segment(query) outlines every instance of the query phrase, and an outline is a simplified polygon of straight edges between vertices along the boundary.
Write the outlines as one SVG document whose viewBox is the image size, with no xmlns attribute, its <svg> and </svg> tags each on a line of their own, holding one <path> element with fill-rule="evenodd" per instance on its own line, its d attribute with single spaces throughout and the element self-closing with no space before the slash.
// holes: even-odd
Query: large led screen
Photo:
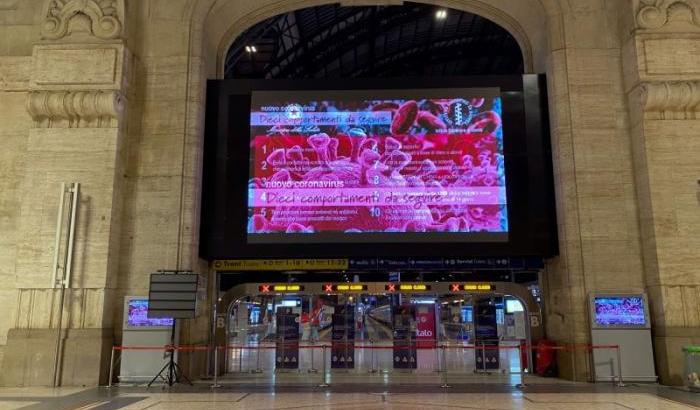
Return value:
<svg viewBox="0 0 700 410">
<path fill-rule="evenodd" d="M 640 327 L 647 326 L 643 296 L 598 296 L 594 298 L 595 325 L 607 327 L 615 326 Z"/>
<path fill-rule="evenodd" d="M 247 243 L 389 242 L 504 242 L 508 240 L 509 225 L 507 207 L 502 101 L 499 88 L 473 89 L 452 89 L 301 91 L 253 91 L 250 118 L 250 172 L 248 184 L 248 212 Z"/>
</svg>

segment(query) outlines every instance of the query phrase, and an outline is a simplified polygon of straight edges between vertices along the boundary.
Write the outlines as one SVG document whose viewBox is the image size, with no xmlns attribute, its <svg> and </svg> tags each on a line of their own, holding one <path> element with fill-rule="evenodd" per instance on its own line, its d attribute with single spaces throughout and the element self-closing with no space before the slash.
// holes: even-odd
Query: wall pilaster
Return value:
<svg viewBox="0 0 700 410">
<path fill-rule="evenodd" d="M 130 54 L 122 37 L 125 13 L 123 0 L 74 0 L 64 1 L 48 0 L 42 10 L 41 41 L 34 43 L 25 106 L 31 120 L 26 142 L 25 167 L 19 189 L 20 203 L 15 270 L 16 307 L 4 354 L 0 385 L 50 385 L 53 381 L 54 350 L 58 328 L 59 292 L 51 283 L 59 189 L 60 182 L 81 182 L 81 191 L 77 219 L 72 281 L 63 306 L 62 336 L 64 340 L 61 385 L 96 385 L 103 379 L 112 339 L 113 311 L 122 307 L 114 298 L 119 248 L 123 177 L 123 139 Z"/>
<path fill-rule="evenodd" d="M 640 235 L 644 258 L 645 286 L 650 299 L 657 371 L 663 383 L 678 384 L 682 382 L 682 345 L 700 342 L 700 243 L 700 202 L 698 180 L 700 176 L 700 56 L 700 0 L 637 0 L 634 4 L 634 25 L 626 37 L 623 50 L 626 83 L 625 87 L 629 108 L 637 201 L 640 214 Z"/>
</svg>

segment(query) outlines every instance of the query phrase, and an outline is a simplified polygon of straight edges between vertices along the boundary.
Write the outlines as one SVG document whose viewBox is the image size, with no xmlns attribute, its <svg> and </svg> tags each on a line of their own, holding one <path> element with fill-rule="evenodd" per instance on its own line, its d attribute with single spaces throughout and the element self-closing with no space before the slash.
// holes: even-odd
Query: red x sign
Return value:
<svg viewBox="0 0 700 410">
<path fill-rule="evenodd" d="M 388 291 L 391 292 L 395 292 L 396 290 L 396 285 L 392 283 L 390 283 L 384 288 Z"/>
<path fill-rule="evenodd" d="M 324 287 L 324 292 L 325 292 L 329 293 L 333 291 L 333 287 L 332 284 L 324 284 L 323 289 Z"/>
<path fill-rule="evenodd" d="M 460 291 L 460 285 L 458 284 L 451 284 L 450 288 L 452 292 L 456 292 Z"/>
<path fill-rule="evenodd" d="M 271 292 L 270 291 L 270 285 L 266 284 L 259 286 L 259 288 L 260 292 L 265 293 Z"/>
</svg>

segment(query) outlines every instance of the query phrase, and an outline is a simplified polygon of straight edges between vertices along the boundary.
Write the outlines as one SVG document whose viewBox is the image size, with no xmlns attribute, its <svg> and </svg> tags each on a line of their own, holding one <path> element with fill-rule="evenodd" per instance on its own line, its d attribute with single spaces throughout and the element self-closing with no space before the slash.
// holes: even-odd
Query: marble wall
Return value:
<svg viewBox="0 0 700 410">
<path fill-rule="evenodd" d="M 52 367 L 59 293 L 50 287 L 59 181 L 81 181 L 83 192 L 78 220 L 74 284 L 65 307 L 64 336 L 69 349 L 92 349 L 96 365 L 82 369 L 79 354 L 66 354 L 63 384 L 97 384 L 103 376 L 110 343 L 120 341 L 121 297 L 147 294 L 148 274 L 156 269 L 192 269 L 208 278 L 209 268 L 197 255 L 205 80 L 220 77 L 226 49 L 239 33 L 262 19 L 297 8 L 332 3 L 328 0 L 110 0 L 100 1 L 0 0 L 0 197 L 0 304 L 9 310 L 0 319 L 0 385 L 50 384 L 41 374 Z M 549 261 L 543 276 L 547 335 L 560 343 L 589 341 L 587 295 L 594 291 L 645 290 L 650 296 L 658 373 L 667 384 L 680 382 L 680 345 L 700 341 L 700 195 L 700 153 L 700 0 L 517 0 L 425 0 L 430 3 L 478 13 L 509 29 L 521 46 L 528 71 L 547 73 L 561 255 Z M 192 343 L 207 341 L 207 313 L 183 329 L 182 338 Z M 577 380 L 590 377 L 587 355 L 576 356 Z M 570 360 L 562 356 L 562 372 L 571 378 Z M 193 357 L 187 365 L 195 376 L 202 371 Z"/>
</svg>

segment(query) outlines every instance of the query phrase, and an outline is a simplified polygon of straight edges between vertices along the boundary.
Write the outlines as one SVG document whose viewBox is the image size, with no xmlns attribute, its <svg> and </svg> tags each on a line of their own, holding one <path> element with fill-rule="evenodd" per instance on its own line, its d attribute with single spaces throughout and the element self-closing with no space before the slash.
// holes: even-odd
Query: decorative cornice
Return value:
<svg viewBox="0 0 700 410">
<path fill-rule="evenodd" d="M 43 39 L 55 40 L 60 39 L 75 32 L 84 32 L 100 39 L 107 40 L 119 38 L 122 34 L 124 17 L 124 5 L 123 0 L 48 0 L 45 9 L 45 18 L 42 24 L 41 34 Z"/>
<path fill-rule="evenodd" d="M 700 119 L 700 81 L 683 81 L 679 82 L 650 82 L 641 84 L 642 101 L 644 112 L 653 118 L 662 120 L 685 119 Z"/>
<path fill-rule="evenodd" d="M 660 30 L 668 30 L 674 27 L 685 29 L 690 28 L 700 30 L 700 0 L 638 0 L 636 12 L 636 19 L 637 27 L 641 29 Z"/>
<path fill-rule="evenodd" d="M 37 127 L 42 128 L 112 128 L 117 127 L 124 109 L 124 99 L 120 91 L 33 91 L 28 94 L 27 103 L 27 109 L 34 120 Z"/>
</svg>

